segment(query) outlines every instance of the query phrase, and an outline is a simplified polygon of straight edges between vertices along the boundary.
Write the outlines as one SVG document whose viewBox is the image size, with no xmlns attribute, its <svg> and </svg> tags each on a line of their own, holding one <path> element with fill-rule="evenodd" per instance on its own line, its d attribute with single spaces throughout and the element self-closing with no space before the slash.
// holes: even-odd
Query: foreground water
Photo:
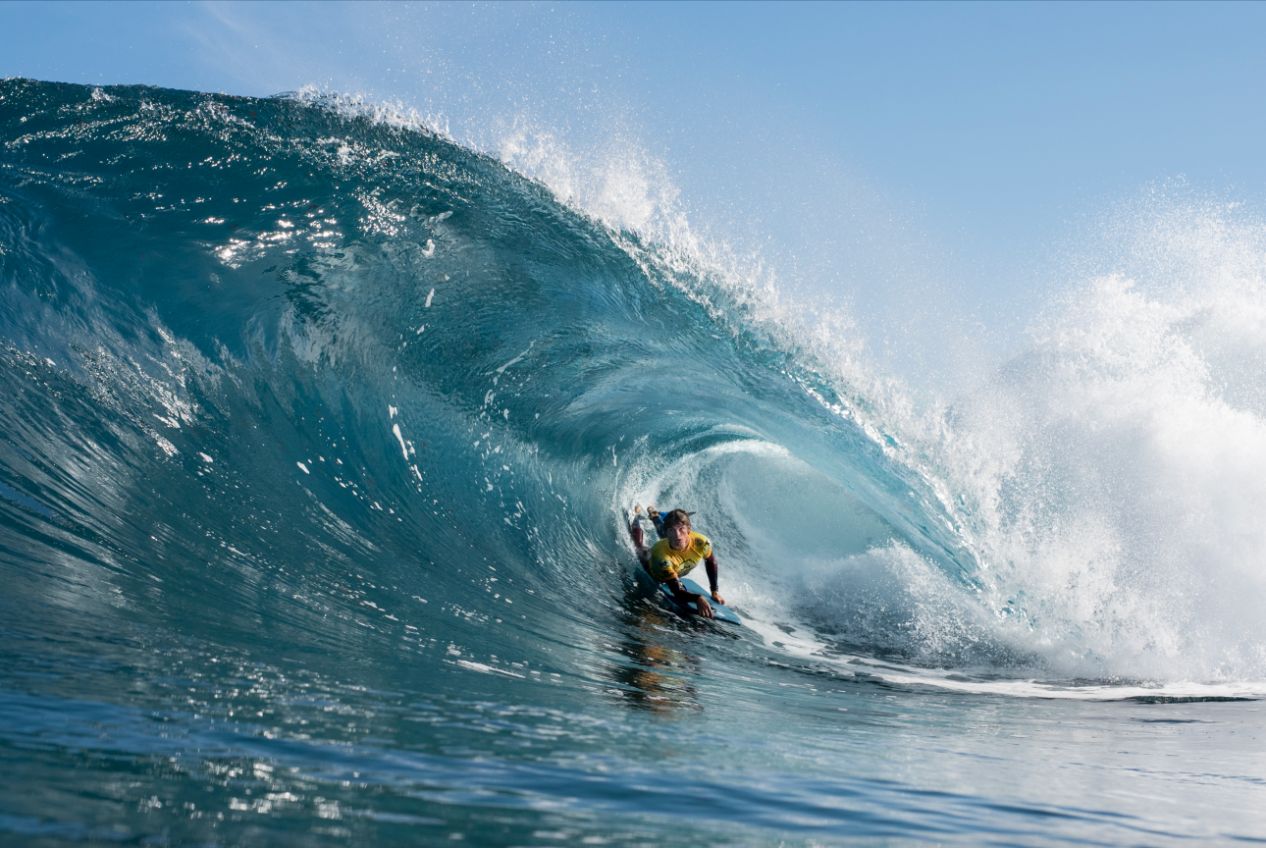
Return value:
<svg viewBox="0 0 1266 848">
<path fill-rule="evenodd" d="M 499 163 L 425 131 L 324 101 L 240 99 L 135 88 L 98 89 L 11 80 L 0 82 L 0 570 L 1 834 L 19 844 L 832 844 L 842 841 L 1092 845 L 1266 840 L 1266 684 L 1259 535 L 1233 500 L 1253 502 L 1255 473 L 1263 416 L 1181 314 L 1172 317 L 1228 394 L 1184 396 L 1215 442 L 1242 446 L 1230 459 L 1208 445 L 1165 453 L 1149 412 L 1081 411 L 1058 421 L 1042 404 L 975 426 L 1006 399 L 1094 394 L 1105 372 L 1143 382 L 1137 395 L 1166 404 L 1187 385 L 1138 350 L 1085 378 L 1085 353 L 1052 343 L 946 418 L 948 430 L 914 426 L 873 382 L 837 363 L 751 289 L 689 256 L 587 218 Z M 719 547 L 723 591 L 751 625 L 739 631 L 673 619 L 636 590 L 620 511 L 646 500 L 688 504 Z M 1237 497 L 1210 511 L 1193 454 Z M 1129 287 L 1107 280 L 1095 289 L 1106 310 L 1129 306 Z M 1186 481 L 1177 503 L 1155 479 L 1171 472 Z"/>
</svg>

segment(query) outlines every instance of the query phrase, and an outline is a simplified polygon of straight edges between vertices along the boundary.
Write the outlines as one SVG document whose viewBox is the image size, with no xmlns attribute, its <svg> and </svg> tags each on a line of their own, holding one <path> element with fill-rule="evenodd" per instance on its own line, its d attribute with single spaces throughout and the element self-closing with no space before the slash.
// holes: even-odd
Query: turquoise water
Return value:
<svg viewBox="0 0 1266 848">
<path fill-rule="evenodd" d="M 1093 389 L 1058 345 L 1034 353 L 927 427 L 870 376 L 845 367 L 752 289 L 705 262 L 585 215 L 497 161 L 426 131 L 323 100 L 234 98 L 140 88 L 106 88 L 0 81 L 0 562 L 5 590 L 0 596 L 0 834 L 15 844 L 791 844 L 881 843 L 1128 844 L 1266 840 L 1266 684 L 1258 537 L 1155 495 L 1119 496 L 1172 466 L 1162 454 L 1137 455 L 1141 420 L 1083 411 L 1052 419 L 1062 379 Z M 738 632 L 672 618 L 636 587 L 622 511 L 648 501 L 688 505 L 717 546 L 725 595 L 751 625 Z M 1188 470 L 1186 497 L 1204 491 Z"/>
</svg>

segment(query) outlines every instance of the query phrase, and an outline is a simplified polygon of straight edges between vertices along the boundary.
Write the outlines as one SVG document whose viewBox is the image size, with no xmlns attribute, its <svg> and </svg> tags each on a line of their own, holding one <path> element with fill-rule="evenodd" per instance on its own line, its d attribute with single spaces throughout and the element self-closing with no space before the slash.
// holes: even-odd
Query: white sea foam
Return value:
<svg viewBox="0 0 1266 848">
<path fill-rule="evenodd" d="M 1033 329 L 1031 350 L 1000 371 L 987 387 L 953 405 L 937 452 L 947 487 L 980 562 L 987 603 L 996 611 L 1018 610 L 1026 625 L 1008 632 L 1070 674 L 1216 682 L 1266 678 L 1266 570 L 1261 562 L 1266 540 L 1259 504 L 1266 503 L 1266 395 L 1260 379 L 1266 356 L 1266 230 L 1254 223 L 1237 222 L 1227 210 L 1170 206 L 1159 212 L 1139 212 L 1111 232 L 1122 251 L 1109 272 L 1071 289 Z"/>
</svg>

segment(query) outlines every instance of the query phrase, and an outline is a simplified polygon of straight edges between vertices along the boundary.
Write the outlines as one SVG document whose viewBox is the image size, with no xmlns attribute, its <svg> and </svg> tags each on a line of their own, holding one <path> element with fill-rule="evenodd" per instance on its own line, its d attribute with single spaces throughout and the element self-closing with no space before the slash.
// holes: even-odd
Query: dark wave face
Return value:
<svg viewBox="0 0 1266 848">
<path fill-rule="evenodd" d="M 896 749 L 920 720 L 889 714 L 876 691 L 915 693 L 961 680 L 980 692 L 1043 667 L 1032 644 L 1004 637 L 1012 597 L 995 605 L 959 525 L 861 390 L 840 380 L 723 279 L 627 232 L 616 232 L 559 203 L 544 187 L 441 137 L 321 102 L 0 81 L 0 652 L 0 759 L 11 779 L 0 797 L 0 829 L 28 844 L 153 840 L 235 844 L 436 843 L 463 833 L 476 844 L 551 844 L 607 833 L 623 843 L 753 842 L 841 835 L 939 839 L 999 819 L 1020 838 L 1045 815 L 1037 807 L 1001 812 L 964 795 L 922 807 L 911 801 L 922 782 L 838 727 L 844 713 L 864 727 L 872 712 Z M 690 507 L 718 547 L 723 589 L 751 626 L 736 632 L 676 621 L 638 592 L 623 518 L 632 504 Z M 1066 836 L 1119 825 L 1093 810 L 1063 826 Z"/>
<path fill-rule="evenodd" d="M 398 651 L 398 623 L 407 620 L 425 638 L 470 628 L 469 640 L 504 658 L 520 651 L 521 631 L 564 632 L 618 608 L 630 551 L 618 518 L 638 497 L 689 504 L 725 550 L 731 575 L 755 582 L 786 567 L 754 561 L 746 536 L 803 541 L 794 557 L 818 547 L 861 550 L 894 537 L 933 553 L 950 545 L 898 500 L 907 490 L 871 438 L 819 402 L 831 389 L 746 318 L 720 285 L 655 261 L 653 253 L 560 206 L 540 187 L 442 139 L 290 100 L 244 100 L 133 89 L 110 91 L 10 82 L 5 89 L 5 428 L 4 506 L 13 559 L 78 576 L 62 587 L 66 602 L 101 604 L 133 625 L 255 645 L 264 626 L 274 647 Z M 34 599 L 44 599 L 48 574 L 28 575 Z M 853 512 L 848 528 L 826 527 L 843 506 Z"/>
</svg>

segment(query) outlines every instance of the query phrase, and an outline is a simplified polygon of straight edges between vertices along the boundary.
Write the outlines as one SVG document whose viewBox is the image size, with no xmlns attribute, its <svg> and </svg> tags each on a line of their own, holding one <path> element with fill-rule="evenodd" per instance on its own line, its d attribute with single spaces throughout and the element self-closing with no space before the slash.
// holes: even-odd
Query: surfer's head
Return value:
<svg viewBox="0 0 1266 848">
<path fill-rule="evenodd" d="M 664 529 L 667 530 L 679 524 L 684 524 L 688 530 L 691 526 L 690 513 L 682 509 L 674 509 L 666 514 L 663 523 Z"/>
<path fill-rule="evenodd" d="M 692 529 L 689 513 L 681 509 L 674 509 L 666 515 L 663 522 L 664 534 L 673 548 L 679 550 L 685 548 L 688 543 Z"/>
</svg>

